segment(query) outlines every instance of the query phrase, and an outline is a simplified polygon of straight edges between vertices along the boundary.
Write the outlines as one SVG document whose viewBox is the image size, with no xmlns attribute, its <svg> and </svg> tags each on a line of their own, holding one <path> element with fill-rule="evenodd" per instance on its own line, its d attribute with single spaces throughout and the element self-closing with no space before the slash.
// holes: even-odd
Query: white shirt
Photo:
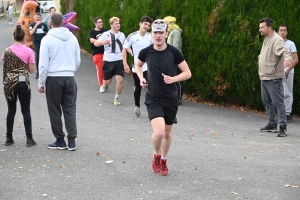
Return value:
<svg viewBox="0 0 300 200">
<path fill-rule="evenodd" d="M 125 42 L 125 37 L 124 33 L 120 32 L 119 32 L 116 34 L 115 34 L 110 31 L 107 31 L 103 33 L 102 34 L 98 40 L 101 41 L 108 39 L 111 39 L 110 44 L 106 45 L 104 45 L 104 54 L 103 59 L 104 61 L 108 61 L 110 62 L 122 60 L 122 46 L 120 47 L 116 41 L 115 43 L 115 52 L 112 52 L 112 44 L 111 35 L 109 34 L 113 34 L 115 37 L 115 39 L 119 39 L 123 46 L 124 40 Z"/>
<path fill-rule="evenodd" d="M 294 42 L 290 41 L 292 40 L 287 40 L 286 39 L 285 44 L 288 48 L 289 49 L 291 54 L 297 52 L 296 46 L 295 46 Z M 294 67 L 290 72 L 290 73 L 294 73 Z M 286 72 L 286 68 L 285 66 L 285 70 Z"/>
<path fill-rule="evenodd" d="M 10 5 L 8 9 L 9 14 L 13 14 L 13 7 Z"/>
<path fill-rule="evenodd" d="M 126 49 L 132 48 L 132 50 L 134 58 L 134 62 L 132 67 L 132 71 L 136 73 L 135 64 L 137 63 L 139 52 L 143 49 L 153 44 L 153 41 L 150 33 L 148 32 L 146 32 L 146 34 L 144 36 L 140 35 L 138 31 L 137 31 L 130 34 L 129 35 L 125 41 L 123 48 L 127 48 Z M 142 67 L 143 71 L 147 71 L 147 65 L 145 62 L 144 65 Z"/>
</svg>

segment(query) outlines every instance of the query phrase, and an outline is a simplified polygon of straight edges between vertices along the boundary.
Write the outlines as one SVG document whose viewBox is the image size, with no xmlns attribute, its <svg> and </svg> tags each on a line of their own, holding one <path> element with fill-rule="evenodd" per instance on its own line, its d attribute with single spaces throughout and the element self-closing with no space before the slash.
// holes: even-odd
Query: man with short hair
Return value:
<svg viewBox="0 0 300 200">
<path fill-rule="evenodd" d="M 134 82 L 134 97 L 135 105 L 134 112 L 137 117 L 141 116 L 140 115 L 140 101 L 141 91 L 142 87 L 140 85 L 140 81 L 136 73 L 135 65 L 138 59 L 139 52 L 143 49 L 149 46 L 153 43 L 151 35 L 149 32 L 147 32 L 150 28 L 152 22 L 151 18 L 147 16 L 143 16 L 140 21 L 139 26 L 140 26 L 139 30 L 132 33 L 127 37 L 123 46 L 122 56 L 123 60 L 123 64 L 125 69 L 130 70 L 129 66 L 127 62 L 127 51 L 132 49 L 134 60 L 132 67 L 133 76 Z M 147 81 L 147 65 L 145 62 L 142 68 L 143 70 L 143 76 Z"/>
<path fill-rule="evenodd" d="M 140 51 L 136 65 L 136 71 L 140 81 L 141 86 L 144 88 L 148 87 L 148 90 L 145 96 L 145 105 L 147 106 L 148 116 L 151 122 L 153 130 L 152 138 L 152 142 L 154 150 L 154 154 L 152 162 L 152 169 L 154 173 L 158 173 L 163 176 L 168 175 L 167 156 L 172 140 L 172 128 L 174 123 L 177 123 L 176 115 L 178 110 L 178 92 L 176 84 L 177 82 L 186 80 L 191 77 L 191 72 L 181 52 L 175 47 L 166 43 L 166 39 L 168 36 L 167 27 L 167 23 L 161 19 L 156 19 L 152 25 L 152 38 L 154 44 Z M 146 61 L 148 68 L 148 79 L 147 81 L 143 75 L 142 66 Z M 181 70 L 181 74 L 177 74 L 177 66 Z"/>
<path fill-rule="evenodd" d="M 103 92 L 106 92 L 111 81 L 113 76 L 116 76 L 116 92 L 113 104 L 116 106 L 122 105 L 119 100 L 122 90 L 123 86 L 124 70 L 124 66 L 122 60 L 122 46 L 125 40 L 125 36 L 124 33 L 120 32 L 120 21 L 118 17 L 113 17 L 109 20 L 111 29 L 103 33 L 100 37 L 94 44 L 96 46 L 100 46 L 104 45 L 104 57 L 103 59 L 104 63 L 102 68 L 104 77 L 104 84 L 100 87 L 103 87 Z M 126 73 L 130 73 L 129 69 L 126 69 Z"/>
<path fill-rule="evenodd" d="M 50 20 L 52 15 L 56 13 L 56 9 L 53 7 L 52 6 L 49 10 L 49 11 L 48 15 L 44 18 L 42 22 L 46 24 L 47 24 L 49 31 L 51 29 L 50 24 Z"/>
<path fill-rule="evenodd" d="M 74 77 L 75 73 L 79 67 L 81 62 L 80 55 L 80 47 L 77 39 L 67 28 L 63 27 L 63 18 L 61 14 L 52 14 L 50 24 L 52 28 L 49 32 L 43 39 L 41 43 L 41 50 L 40 48 L 41 57 L 39 66 L 40 70 L 39 72 L 38 91 L 42 93 L 46 92 L 47 106 L 51 124 L 51 128 L 56 140 L 55 142 L 47 145 L 48 149 L 67 149 L 74 152 L 76 149 L 75 139 L 77 136 L 76 111 L 77 87 Z M 63 113 L 66 130 L 68 134 L 68 146 L 64 140 L 65 134 L 63 131 L 62 119 L 61 118 Z"/>
<path fill-rule="evenodd" d="M 100 89 L 100 92 L 105 92 L 103 87 L 101 87 L 103 84 L 103 74 L 102 70 L 103 62 L 104 46 L 103 45 L 98 47 L 93 44 L 100 38 L 100 37 L 103 33 L 107 31 L 107 29 L 103 28 L 103 21 L 101 17 L 96 17 L 94 20 L 94 22 L 95 28 L 90 31 L 89 34 L 88 39 L 91 44 L 92 53 L 93 57 L 93 62 L 95 63 L 97 72 L 97 76 Z"/>
<path fill-rule="evenodd" d="M 44 36 L 48 33 L 48 27 L 45 23 L 41 22 L 42 15 L 40 13 L 36 13 L 35 16 L 35 22 L 31 23 L 29 29 L 30 29 L 30 33 L 33 37 L 33 42 L 35 55 L 36 69 L 35 79 L 38 79 L 39 73 L 39 63 L 40 47 L 41 41 Z"/>
<path fill-rule="evenodd" d="M 284 102 L 286 110 L 287 120 L 288 123 L 291 123 L 293 119 L 292 111 L 293 99 L 293 90 L 294 72 L 294 68 L 298 62 L 298 58 L 297 51 L 296 47 L 293 41 L 287 39 L 288 29 L 287 25 L 283 24 L 281 24 L 278 31 L 279 35 L 284 39 L 285 46 L 286 45 L 290 51 L 293 58 L 293 60 L 292 64 L 288 67 L 285 66 L 285 75 L 283 78 L 283 84 Z"/>
<path fill-rule="evenodd" d="M 273 29 L 273 20 L 269 18 L 264 18 L 259 21 L 259 31 L 261 35 L 265 37 L 261 50 L 259 57 L 259 70 L 258 70 L 261 82 L 261 90 L 262 100 L 266 108 L 267 114 L 268 114 L 269 122 L 266 126 L 260 129 L 260 131 L 265 132 L 278 132 L 277 137 L 283 137 L 287 135 L 287 120 L 285 107 L 283 98 L 282 93 L 282 81 L 284 74 L 284 66 L 289 67 L 291 63 L 292 59 L 291 55 L 289 50 L 284 43 L 283 38 L 278 35 Z M 276 109 L 278 114 L 278 121 L 276 118 Z M 277 121 L 279 125 L 279 132 L 277 129 Z"/>
</svg>

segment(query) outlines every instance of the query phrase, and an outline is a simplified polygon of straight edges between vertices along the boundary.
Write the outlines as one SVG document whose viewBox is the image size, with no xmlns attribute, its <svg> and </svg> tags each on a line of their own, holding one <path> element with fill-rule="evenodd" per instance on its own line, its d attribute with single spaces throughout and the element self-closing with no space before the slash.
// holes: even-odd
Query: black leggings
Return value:
<svg viewBox="0 0 300 200">
<path fill-rule="evenodd" d="M 10 137 L 12 136 L 14 120 L 15 117 L 17 104 L 16 103 L 17 99 L 16 97 L 18 97 L 21 106 L 21 110 L 23 117 L 25 129 L 26 134 L 27 138 L 32 138 L 32 123 L 30 110 L 31 92 L 31 91 L 26 84 L 26 82 L 19 82 L 14 89 L 14 96 L 15 98 L 12 100 L 7 99 L 8 105 L 8 111 L 6 120 L 7 128 L 7 136 Z"/>
<path fill-rule="evenodd" d="M 135 106 L 140 107 L 140 99 L 142 87 L 140 85 L 140 80 L 136 73 L 133 72 L 134 84 L 134 94 Z M 147 75 L 147 71 L 144 71 L 143 74 L 143 76 L 146 80 L 146 82 L 148 78 Z"/>
</svg>

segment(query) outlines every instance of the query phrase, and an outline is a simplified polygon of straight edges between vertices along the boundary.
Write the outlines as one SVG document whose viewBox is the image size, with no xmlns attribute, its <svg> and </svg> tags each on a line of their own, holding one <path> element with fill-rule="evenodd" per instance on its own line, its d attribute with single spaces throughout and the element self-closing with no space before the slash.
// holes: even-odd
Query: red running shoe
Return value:
<svg viewBox="0 0 300 200">
<path fill-rule="evenodd" d="M 161 159 L 161 163 L 160 161 L 161 164 L 160 175 L 165 176 L 168 174 L 168 170 L 167 163 L 166 164 L 167 160 L 165 159 Z"/>
<path fill-rule="evenodd" d="M 153 172 L 157 174 L 160 173 L 161 167 L 161 155 L 155 155 L 154 153 L 154 157 L 152 163 L 152 168 Z"/>
</svg>

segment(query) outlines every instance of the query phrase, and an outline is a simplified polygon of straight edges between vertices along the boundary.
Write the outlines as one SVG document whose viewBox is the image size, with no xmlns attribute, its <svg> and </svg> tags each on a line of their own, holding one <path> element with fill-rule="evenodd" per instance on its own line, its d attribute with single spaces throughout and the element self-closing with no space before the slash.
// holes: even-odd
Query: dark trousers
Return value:
<svg viewBox="0 0 300 200">
<path fill-rule="evenodd" d="M 286 126 L 287 124 L 287 119 L 282 89 L 282 79 L 275 79 L 273 80 L 261 80 L 261 90 L 262 100 L 265 106 L 267 114 L 268 114 L 269 124 L 274 125 L 276 125 L 278 121 L 278 124 Z M 276 118 L 276 111 L 277 109 L 278 116 L 278 120 Z"/>
<path fill-rule="evenodd" d="M 34 46 L 35 58 L 36 68 L 36 72 L 39 73 L 39 60 L 40 46 Z"/>
<path fill-rule="evenodd" d="M 15 98 L 12 100 L 7 99 L 8 105 L 8 111 L 6 119 L 7 131 L 7 135 L 8 137 L 12 137 L 13 127 L 17 104 L 16 102 L 18 97 L 21 106 L 21 110 L 23 117 L 25 130 L 27 138 L 31 139 L 32 137 L 32 123 L 30 109 L 31 94 L 31 90 L 30 90 L 25 82 L 20 82 L 15 86 L 14 90 L 14 94 Z"/>
<path fill-rule="evenodd" d="M 76 115 L 76 108 L 77 90 L 77 86 L 74 77 L 49 77 L 48 75 L 46 82 L 46 95 L 48 110 L 49 115 L 51 124 L 52 131 L 54 135 L 57 139 L 60 142 L 64 141 L 65 134 L 63 131 L 62 118 L 62 112 L 63 112 L 66 130 L 68 134 L 68 142 L 74 142 L 77 136 Z"/>
<path fill-rule="evenodd" d="M 134 96 L 135 106 L 140 107 L 140 99 L 142 87 L 140 85 L 140 80 L 137 74 L 133 72 L 134 84 Z M 147 71 L 145 71 L 143 72 L 143 76 L 147 81 L 148 76 L 147 78 Z"/>
</svg>

